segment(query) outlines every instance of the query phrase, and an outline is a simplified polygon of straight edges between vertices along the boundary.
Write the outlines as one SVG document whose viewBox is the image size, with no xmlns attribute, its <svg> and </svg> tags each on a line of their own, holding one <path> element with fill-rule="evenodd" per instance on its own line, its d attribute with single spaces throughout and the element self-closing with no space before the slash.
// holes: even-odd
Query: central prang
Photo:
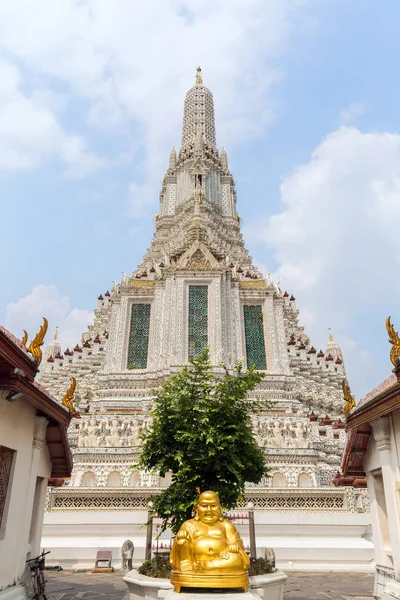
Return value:
<svg viewBox="0 0 400 600">
<path fill-rule="evenodd" d="M 219 497 L 215 492 L 206 491 L 199 496 L 194 518 L 184 522 L 177 534 L 172 547 L 170 561 L 173 568 L 171 580 L 176 592 L 180 591 L 181 587 L 223 588 L 243 588 L 248 591 L 248 568 L 250 563 L 239 534 L 232 522 L 227 519 L 223 518 Z"/>
</svg>

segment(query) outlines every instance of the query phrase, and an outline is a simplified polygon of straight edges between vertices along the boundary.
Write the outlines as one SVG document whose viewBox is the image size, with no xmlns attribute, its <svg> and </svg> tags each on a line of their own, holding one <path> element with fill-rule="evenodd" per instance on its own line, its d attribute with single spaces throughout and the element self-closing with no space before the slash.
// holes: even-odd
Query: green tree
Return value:
<svg viewBox="0 0 400 600">
<path fill-rule="evenodd" d="M 218 492 L 223 508 L 232 509 L 243 495 L 245 482 L 258 483 L 267 470 L 263 453 L 254 439 L 249 413 L 259 411 L 260 403 L 247 398 L 247 392 L 252 391 L 264 376 L 253 367 L 244 372 L 240 362 L 231 372 L 224 365 L 222 374 L 214 374 L 207 348 L 196 358 L 191 359 L 181 372 L 162 385 L 155 398 L 152 414 L 153 420 L 152 426 L 145 436 L 141 455 L 138 466 L 149 470 L 155 470 L 162 476 L 172 470 L 172 484 L 159 495 L 154 497 L 154 511 L 163 521 L 162 529 L 169 527 L 176 533 L 183 521 L 190 518 L 199 492 L 209 489 Z"/>
</svg>

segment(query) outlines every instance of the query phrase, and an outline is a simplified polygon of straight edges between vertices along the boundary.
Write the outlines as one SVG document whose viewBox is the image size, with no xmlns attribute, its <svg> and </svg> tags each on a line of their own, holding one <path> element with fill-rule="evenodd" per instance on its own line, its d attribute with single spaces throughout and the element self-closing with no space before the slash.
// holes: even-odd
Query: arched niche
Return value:
<svg viewBox="0 0 400 600">
<path fill-rule="evenodd" d="M 276 472 L 272 477 L 272 479 L 271 486 L 277 488 L 286 487 L 287 485 L 286 479 L 282 473 L 278 472 Z"/>
<path fill-rule="evenodd" d="M 313 484 L 312 478 L 306 473 L 300 473 L 298 479 L 298 487 L 303 488 L 307 488 L 314 487 Z"/>
<path fill-rule="evenodd" d="M 107 481 L 107 487 L 113 487 L 111 488 L 121 487 L 121 475 L 118 471 L 114 471 L 109 474 Z"/>
<path fill-rule="evenodd" d="M 96 485 L 96 477 L 94 473 L 91 471 L 87 471 L 89 472 L 85 472 L 82 478 L 81 483 L 81 487 L 95 487 Z"/>
<path fill-rule="evenodd" d="M 130 476 L 129 483 L 129 487 L 136 487 L 139 485 L 140 477 L 140 473 L 137 471 L 133 471 Z"/>
</svg>

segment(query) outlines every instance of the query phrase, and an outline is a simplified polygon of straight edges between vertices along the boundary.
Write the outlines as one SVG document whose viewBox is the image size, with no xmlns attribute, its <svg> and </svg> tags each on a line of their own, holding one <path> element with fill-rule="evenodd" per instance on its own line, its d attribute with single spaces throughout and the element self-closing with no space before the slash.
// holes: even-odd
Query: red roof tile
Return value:
<svg viewBox="0 0 400 600">
<path fill-rule="evenodd" d="M 358 407 L 369 401 L 375 397 L 391 387 L 397 383 L 397 377 L 393 372 L 389 377 L 382 381 L 379 385 L 369 392 L 367 393 L 365 397 L 361 399 L 357 406 Z"/>
<path fill-rule="evenodd" d="M 22 344 L 22 341 L 9 331 L 3 326 L 0 326 L 0 330 L 16 345 L 27 354 L 28 357 L 33 361 L 33 357 L 27 352 L 27 350 L 26 346 Z"/>
</svg>

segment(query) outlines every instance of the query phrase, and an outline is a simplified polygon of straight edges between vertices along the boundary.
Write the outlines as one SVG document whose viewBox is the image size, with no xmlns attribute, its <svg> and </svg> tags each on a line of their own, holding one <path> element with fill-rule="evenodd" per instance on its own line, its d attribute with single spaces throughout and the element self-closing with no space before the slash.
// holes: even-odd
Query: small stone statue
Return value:
<svg viewBox="0 0 400 600">
<path fill-rule="evenodd" d="M 132 565 L 132 561 L 134 550 L 134 545 L 132 541 L 128 539 L 123 544 L 121 549 L 122 561 L 122 570 L 125 572 L 132 570 L 133 566 Z"/>
<path fill-rule="evenodd" d="M 265 548 L 265 558 L 271 570 L 274 570 L 275 568 L 275 553 L 273 549 L 271 548 Z"/>
</svg>

